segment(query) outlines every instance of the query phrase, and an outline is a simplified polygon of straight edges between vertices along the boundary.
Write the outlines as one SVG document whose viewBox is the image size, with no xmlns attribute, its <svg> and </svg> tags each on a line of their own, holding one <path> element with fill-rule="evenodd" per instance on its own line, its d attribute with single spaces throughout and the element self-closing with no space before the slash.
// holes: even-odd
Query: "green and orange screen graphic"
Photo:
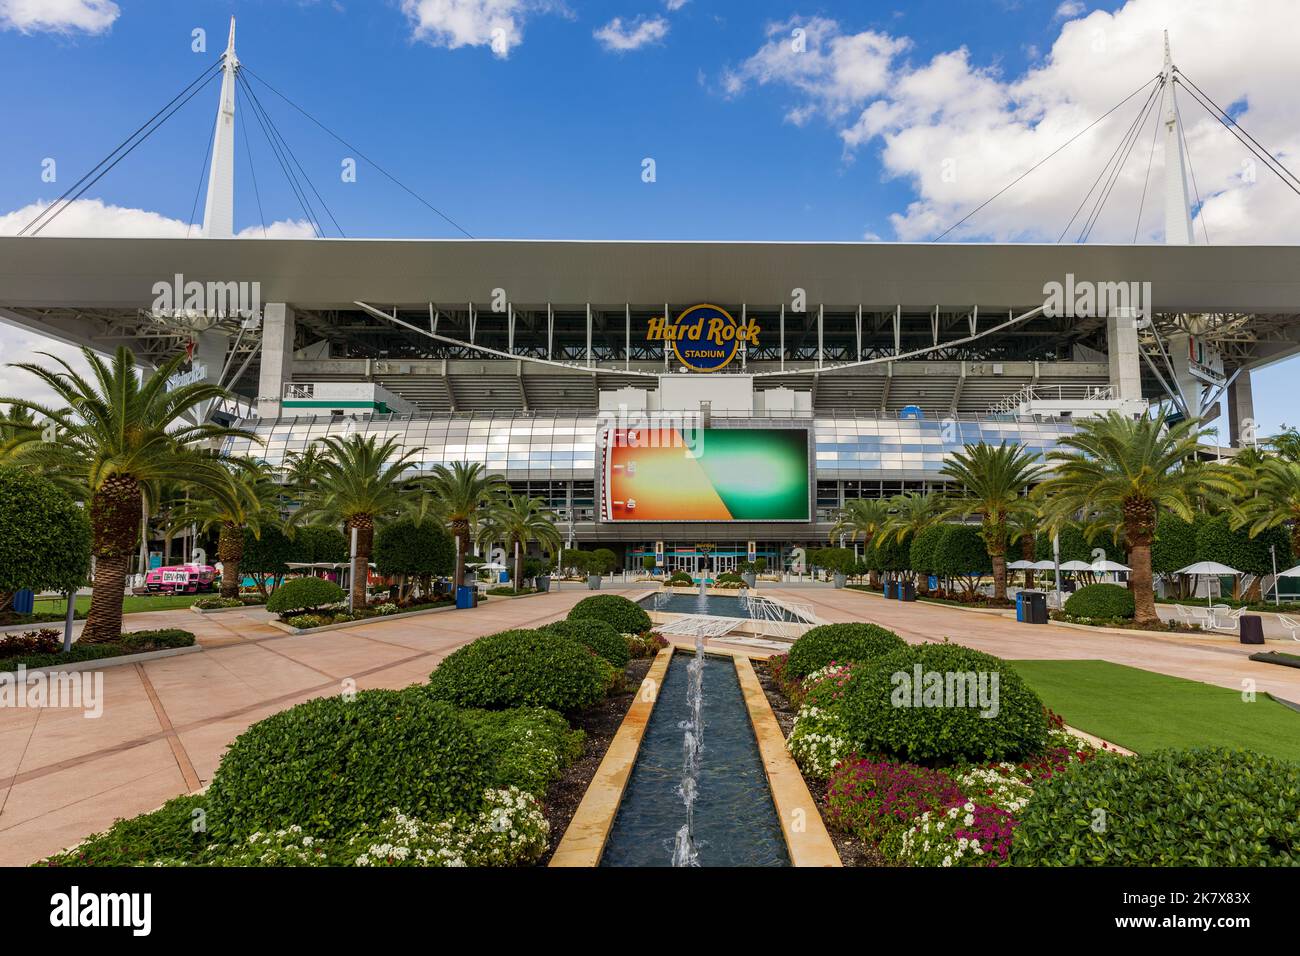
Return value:
<svg viewBox="0 0 1300 956">
<path fill-rule="evenodd" d="M 608 431 L 604 460 L 605 520 L 619 521 L 810 521 L 808 431 L 800 429 L 735 429 L 615 428 Z"/>
</svg>

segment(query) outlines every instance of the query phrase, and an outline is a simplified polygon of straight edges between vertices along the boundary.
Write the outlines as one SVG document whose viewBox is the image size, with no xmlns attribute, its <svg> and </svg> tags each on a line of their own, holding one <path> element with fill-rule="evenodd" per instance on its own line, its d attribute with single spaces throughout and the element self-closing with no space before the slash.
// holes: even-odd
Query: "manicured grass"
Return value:
<svg viewBox="0 0 1300 956">
<path fill-rule="evenodd" d="M 137 612 L 187 608 L 200 598 L 214 596 L 214 591 L 212 594 L 129 596 L 124 597 L 123 613 L 128 614 Z M 40 618 L 48 617 L 50 621 L 62 621 L 66 610 L 66 600 L 61 598 L 56 600 L 37 600 L 34 605 L 35 617 Z M 89 610 L 91 595 L 81 595 L 76 598 L 76 618 L 83 618 Z"/>
<path fill-rule="evenodd" d="M 1241 693 L 1233 690 L 1097 660 L 1058 661 L 1054 660 L 1015 661 L 1011 664 L 1052 710 L 1061 715 L 1068 724 L 1140 753 L 1162 748 L 1213 745 L 1245 748 L 1300 763 L 1300 715 L 1259 692 L 1253 702 L 1243 701 Z"/>
</svg>

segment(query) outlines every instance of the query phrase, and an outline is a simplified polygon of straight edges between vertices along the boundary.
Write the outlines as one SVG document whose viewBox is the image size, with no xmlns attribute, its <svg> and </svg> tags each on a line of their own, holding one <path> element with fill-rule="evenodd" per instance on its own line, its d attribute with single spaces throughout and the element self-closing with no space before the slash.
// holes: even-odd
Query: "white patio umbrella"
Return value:
<svg viewBox="0 0 1300 956">
<path fill-rule="evenodd" d="M 1277 575 L 1279 577 L 1300 577 L 1300 565 L 1297 566 L 1282 572 Z"/>
<path fill-rule="evenodd" d="M 1099 573 L 1131 572 L 1131 568 L 1122 564 L 1108 560 L 1101 560 L 1089 565 L 1089 570 Z"/>
<path fill-rule="evenodd" d="M 1031 570 L 1035 568 L 1035 563 L 1023 559 L 1011 562 L 1006 565 L 1008 570 Z"/>
<path fill-rule="evenodd" d="M 1041 560 L 1032 563 L 1031 568 L 1036 571 L 1055 571 L 1055 565 L 1053 561 L 1047 560 Z"/>
<path fill-rule="evenodd" d="M 1242 572 L 1222 564 L 1210 561 L 1202 561 L 1187 566 L 1173 573 L 1183 575 L 1215 577 L 1222 576 L 1239 576 Z M 1212 606 L 1212 599 L 1207 586 L 1207 606 Z"/>
<path fill-rule="evenodd" d="M 1060 566 L 1062 571 L 1078 572 L 1082 571 L 1085 572 L 1095 570 L 1090 563 L 1079 560 L 1073 560 L 1064 562 Z"/>
</svg>

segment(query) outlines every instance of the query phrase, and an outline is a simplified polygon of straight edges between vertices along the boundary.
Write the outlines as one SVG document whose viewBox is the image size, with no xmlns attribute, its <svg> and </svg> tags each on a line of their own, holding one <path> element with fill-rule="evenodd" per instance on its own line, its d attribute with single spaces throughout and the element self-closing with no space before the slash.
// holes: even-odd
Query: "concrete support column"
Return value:
<svg viewBox="0 0 1300 956">
<path fill-rule="evenodd" d="M 1242 369 L 1229 386 L 1227 392 L 1227 405 L 1232 447 L 1240 448 L 1252 446 L 1258 441 L 1257 428 L 1254 415 L 1252 385 L 1249 370 Z"/>
<path fill-rule="evenodd" d="M 1189 418 L 1199 418 L 1203 411 L 1201 407 L 1202 383 L 1191 371 L 1191 336 L 1186 333 L 1176 333 L 1169 336 L 1167 346 L 1174 371 L 1174 383 L 1181 393 L 1186 404 Z"/>
<path fill-rule="evenodd" d="M 1132 313 L 1107 317 L 1107 337 L 1110 385 L 1114 388 L 1116 398 L 1124 400 L 1142 400 L 1140 358 L 1135 317 Z"/>
<path fill-rule="evenodd" d="M 285 383 L 292 380 L 295 332 L 295 318 L 292 308 L 283 303 L 267 303 L 263 309 L 261 362 L 257 405 L 259 418 L 274 418 L 280 415 Z"/>
</svg>

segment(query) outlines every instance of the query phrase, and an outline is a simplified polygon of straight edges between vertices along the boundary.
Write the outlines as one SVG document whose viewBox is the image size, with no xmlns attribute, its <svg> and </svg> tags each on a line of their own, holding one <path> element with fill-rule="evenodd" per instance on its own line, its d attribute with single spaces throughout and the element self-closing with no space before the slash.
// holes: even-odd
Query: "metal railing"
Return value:
<svg viewBox="0 0 1300 956">
<path fill-rule="evenodd" d="M 1017 413 L 1022 405 L 1031 402 L 1104 401 L 1115 400 L 1115 386 L 1108 384 L 1080 383 L 1061 384 L 1052 385 L 1032 384 L 1026 386 L 1017 392 L 989 406 L 988 415 L 1003 415 Z"/>
</svg>

